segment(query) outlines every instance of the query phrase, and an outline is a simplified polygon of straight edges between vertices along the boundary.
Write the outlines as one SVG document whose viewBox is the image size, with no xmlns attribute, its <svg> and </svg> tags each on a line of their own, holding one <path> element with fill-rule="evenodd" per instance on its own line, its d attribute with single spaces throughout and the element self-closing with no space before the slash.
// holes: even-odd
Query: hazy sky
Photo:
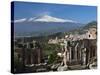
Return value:
<svg viewBox="0 0 100 75">
<path fill-rule="evenodd" d="M 14 18 L 16 19 L 29 18 L 42 15 L 48 15 L 64 19 L 69 19 L 82 23 L 87 23 L 91 21 L 97 20 L 97 7 L 93 6 L 86 6 L 74 5 L 70 5 L 64 4 L 66 5 L 58 4 L 54 4 L 40 3 L 22 2 L 15 2 L 14 5 Z"/>
</svg>

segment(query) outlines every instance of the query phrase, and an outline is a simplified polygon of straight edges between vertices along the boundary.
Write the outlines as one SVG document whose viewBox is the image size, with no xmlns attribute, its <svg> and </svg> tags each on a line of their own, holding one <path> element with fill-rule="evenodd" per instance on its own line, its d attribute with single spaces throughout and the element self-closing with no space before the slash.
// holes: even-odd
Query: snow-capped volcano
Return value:
<svg viewBox="0 0 100 75">
<path fill-rule="evenodd" d="M 19 22 L 62 22 L 60 23 L 66 22 L 70 22 L 75 23 L 76 21 L 71 20 L 67 19 L 63 19 L 55 17 L 54 17 L 47 15 L 42 15 L 44 16 L 39 16 L 31 18 L 26 18 L 13 21 L 16 23 Z"/>
<path fill-rule="evenodd" d="M 34 22 L 73 22 L 75 21 L 69 20 L 67 20 L 59 18 L 54 17 L 47 15 L 43 15 L 45 16 L 41 16 L 32 20 L 34 20 Z"/>
<path fill-rule="evenodd" d="M 41 36 L 50 35 L 51 33 L 55 34 L 53 33 L 62 32 L 66 32 L 71 30 L 76 29 L 82 26 L 82 24 L 76 22 L 71 20 L 63 19 L 50 16 L 46 15 L 42 15 L 44 16 L 38 16 L 31 18 L 27 18 L 19 19 L 14 21 L 14 29 L 16 36 Z"/>
</svg>

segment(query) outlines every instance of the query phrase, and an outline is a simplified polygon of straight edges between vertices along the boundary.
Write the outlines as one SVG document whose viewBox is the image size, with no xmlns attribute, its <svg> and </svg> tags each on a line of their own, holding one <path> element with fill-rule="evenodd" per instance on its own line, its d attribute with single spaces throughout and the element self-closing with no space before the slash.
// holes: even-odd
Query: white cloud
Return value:
<svg viewBox="0 0 100 75">
<path fill-rule="evenodd" d="M 22 19 L 14 20 L 14 23 L 18 23 L 23 22 L 27 20 L 28 19 L 24 18 Z"/>
</svg>

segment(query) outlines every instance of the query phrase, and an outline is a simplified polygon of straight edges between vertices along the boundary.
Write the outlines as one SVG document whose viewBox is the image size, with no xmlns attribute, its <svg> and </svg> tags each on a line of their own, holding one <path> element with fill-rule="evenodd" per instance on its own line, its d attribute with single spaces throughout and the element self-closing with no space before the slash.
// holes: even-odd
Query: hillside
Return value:
<svg viewBox="0 0 100 75">
<path fill-rule="evenodd" d="M 95 21 L 91 21 L 93 22 L 90 22 L 83 27 L 81 27 L 78 29 L 73 30 L 69 32 L 66 33 L 69 34 L 73 34 L 77 33 L 78 34 L 82 34 L 86 33 L 86 31 L 90 28 L 97 28 L 97 22 Z"/>
<path fill-rule="evenodd" d="M 97 22 L 95 21 L 93 21 L 87 24 L 87 25 L 82 28 L 84 29 L 89 29 L 87 28 L 97 27 Z"/>
</svg>

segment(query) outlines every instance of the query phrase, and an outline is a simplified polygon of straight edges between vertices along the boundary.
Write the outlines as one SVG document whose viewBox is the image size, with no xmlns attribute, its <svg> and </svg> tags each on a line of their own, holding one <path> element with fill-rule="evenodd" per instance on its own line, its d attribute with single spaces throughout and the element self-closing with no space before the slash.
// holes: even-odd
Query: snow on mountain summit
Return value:
<svg viewBox="0 0 100 75">
<path fill-rule="evenodd" d="M 34 18 L 34 22 L 73 22 L 75 21 L 69 20 L 67 20 L 59 18 L 53 17 L 48 15 L 44 15 L 44 16 L 39 17 L 35 19 Z"/>
<path fill-rule="evenodd" d="M 40 16 L 29 18 L 30 19 L 26 18 L 25 18 L 13 21 L 16 23 L 21 22 L 63 22 L 61 23 L 65 22 L 69 22 L 76 23 L 76 21 L 71 20 L 67 19 L 63 19 L 55 17 L 54 17 L 47 15 L 42 15 L 44 16 Z"/>
</svg>

